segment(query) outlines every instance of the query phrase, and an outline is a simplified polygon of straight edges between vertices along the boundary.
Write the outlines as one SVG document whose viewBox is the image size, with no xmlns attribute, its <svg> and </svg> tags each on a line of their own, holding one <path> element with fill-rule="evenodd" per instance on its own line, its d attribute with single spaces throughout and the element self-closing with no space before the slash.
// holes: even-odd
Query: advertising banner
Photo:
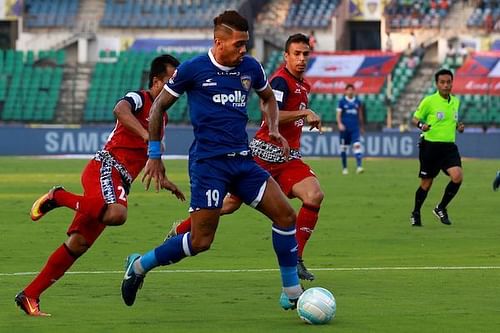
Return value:
<svg viewBox="0 0 500 333">
<path fill-rule="evenodd" d="M 343 93 L 346 85 L 350 83 L 354 85 L 358 93 L 379 93 L 388 75 L 392 72 L 400 57 L 399 53 L 375 51 L 351 51 L 349 52 L 337 52 L 333 53 L 325 52 L 312 53 L 305 76 L 310 83 L 312 87 L 311 91 L 318 93 Z"/>
<path fill-rule="evenodd" d="M 113 126 L 89 126 L 73 128 L 31 128 L 19 126 L 2 126 L 0 130 L 0 155 L 91 155 L 103 147 Z M 364 135 L 361 140 L 365 157 L 417 158 L 419 136 L 418 132 L 398 133 L 371 132 Z M 500 158 L 500 133 L 466 133 L 457 136 L 457 142 L 462 156 L 480 158 Z M 340 153 L 340 144 L 338 132 L 327 132 L 320 136 L 317 132 L 303 132 L 301 140 L 301 151 L 304 157 L 314 156 L 325 157 L 338 157 Z M 171 127 L 166 128 L 165 137 L 166 155 L 187 155 L 193 139 L 192 128 L 188 126 Z M 248 128 L 249 139 L 255 135 L 257 128 Z"/>
</svg>

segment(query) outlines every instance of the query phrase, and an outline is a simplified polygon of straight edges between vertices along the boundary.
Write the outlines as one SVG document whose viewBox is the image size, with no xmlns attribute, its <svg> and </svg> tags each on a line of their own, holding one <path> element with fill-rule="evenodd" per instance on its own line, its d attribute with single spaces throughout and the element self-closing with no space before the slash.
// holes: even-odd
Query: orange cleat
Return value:
<svg viewBox="0 0 500 333">
<path fill-rule="evenodd" d="M 51 314 L 40 311 L 39 304 L 39 299 L 32 298 L 28 297 L 24 294 L 24 291 L 23 291 L 16 295 L 15 300 L 16 304 L 28 315 L 33 316 L 41 316 L 46 317 L 51 316 Z"/>
<path fill-rule="evenodd" d="M 54 186 L 49 192 L 45 194 L 40 197 L 34 202 L 30 212 L 31 220 L 36 221 L 43 217 L 47 213 L 55 208 L 60 206 L 55 202 L 54 197 L 54 193 L 59 190 L 64 190 L 63 186 Z"/>
</svg>

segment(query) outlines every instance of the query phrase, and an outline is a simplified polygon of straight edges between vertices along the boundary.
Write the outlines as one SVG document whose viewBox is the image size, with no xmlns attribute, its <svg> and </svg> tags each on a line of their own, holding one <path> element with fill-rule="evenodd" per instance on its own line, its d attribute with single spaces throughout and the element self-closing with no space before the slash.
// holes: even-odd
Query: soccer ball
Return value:
<svg viewBox="0 0 500 333">
<path fill-rule="evenodd" d="M 315 287 L 305 290 L 298 300 L 297 307 L 298 316 L 307 323 L 315 325 L 320 324 L 325 324 L 335 317 L 336 311 L 336 302 L 332 293 L 326 289 L 319 287 Z"/>
</svg>

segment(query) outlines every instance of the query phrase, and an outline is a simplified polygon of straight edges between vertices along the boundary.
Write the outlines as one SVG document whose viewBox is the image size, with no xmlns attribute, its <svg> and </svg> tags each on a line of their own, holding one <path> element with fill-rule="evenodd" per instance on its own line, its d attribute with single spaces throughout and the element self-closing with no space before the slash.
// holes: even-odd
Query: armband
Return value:
<svg viewBox="0 0 500 333">
<path fill-rule="evenodd" d="M 161 159 L 161 141 L 149 141 L 148 148 L 148 155 L 150 159 Z"/>
</svg>

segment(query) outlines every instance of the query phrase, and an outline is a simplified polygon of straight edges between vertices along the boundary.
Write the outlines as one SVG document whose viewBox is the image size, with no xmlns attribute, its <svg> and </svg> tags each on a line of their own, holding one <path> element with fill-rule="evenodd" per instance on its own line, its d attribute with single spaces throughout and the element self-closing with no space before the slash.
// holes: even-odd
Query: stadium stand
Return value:
<svg viewBox="0 0 500 333">
<path fill-rule="evenodd" d="M 148 78 L 147 74 L 151 60 L 161 53 L 154 52 L 139 52 L 125 51 L 117 55 L 113 52 L 108 54 L 105 50 L 100 52 L 101 59 L 109 59 L 115 57 L 116 61 L 112 63 L 106 62 L 98 62 L 95 67 L 91 82 L 83 117 L 85 122 L 107 122 L 115 120 L 112 110 L 117 100 L 130 90 L 137 90 L 148 87 Z M 169 121 L 173 123 L 187 122 L 187 101 L 184 95 L 177 102 L 169 111 Z M 184 53 L 170 52 L 182 62 L 198 54 L 194 52 L 182 52 Z"/>
<path fill-rule="evenodd" d="M 284 23 L 285 28 L 293 27 L 312 28 L 325 28 L 329 25 L 334 12 L 338 4 L 338 0 L 331 1 L 325 0 L 302 0 L 300 1 L 294 1 L 290 4 L 287 17 Z"/>
<path fill-rule="evenodd" d="M 63 66 L 65 55 L 64 51 L 39 51 L 36 57 L 33 51 L 26 52 L 10 50 L 4 51 L 0 50 L 0 63 L 2 75 L 0 77 L 0 104 L 3 103 L 1 118 L 4 121 L 20 121 L 49 122 L 54 119 L 55 110 L 59 97 L 63 74 Z"/>
<path fill-rule="evenodd" d="M 79 0 L 74 0 L 70 1 L 64 0 L 25 0 L 25 23 L 27 28 L 67 27 L 69 28 L 74 26 L 75 19 L 77 15 L 79 6 Z"/>
<path fill-rule="evenodd" d="M 388 17 L 389 26 L 393 29 L 406 28 L 435 28 L 439 27 L 441 21 L 448 13 L 452 1 L 444 0 L 435 1 L 419 0 L 393 0 L 384 8 Z"/>
<path fill-rule="evenodd" d="M 184 0 L 179 1 L 161 0 L 141 0 L 137 1 L 129 0 L 106 0 L 104 16 L 101 21 L 101 26 L 106 27 L 126 27 L 149 28 L 207 28 L 212 26 L 214 17 L 223 10 L 230 8 L 236 9 L 244 1 L 240 0 L 234 0 L 230 1 L 218 0 L 207 1 L 197 0 L 190 1 Z"/>
<path fill-rule="evenodd" d="M 467 26 L 477 28 L 484 28 L 488 32 L 495 30 L 500 32 L 500 24 L 496 24 L 500 21 L 500 1 L 496 0 L 481 0 L 477 2 L 476 7 L 473 12 L 471 16 L 467 19 Z"/>
</svg>

